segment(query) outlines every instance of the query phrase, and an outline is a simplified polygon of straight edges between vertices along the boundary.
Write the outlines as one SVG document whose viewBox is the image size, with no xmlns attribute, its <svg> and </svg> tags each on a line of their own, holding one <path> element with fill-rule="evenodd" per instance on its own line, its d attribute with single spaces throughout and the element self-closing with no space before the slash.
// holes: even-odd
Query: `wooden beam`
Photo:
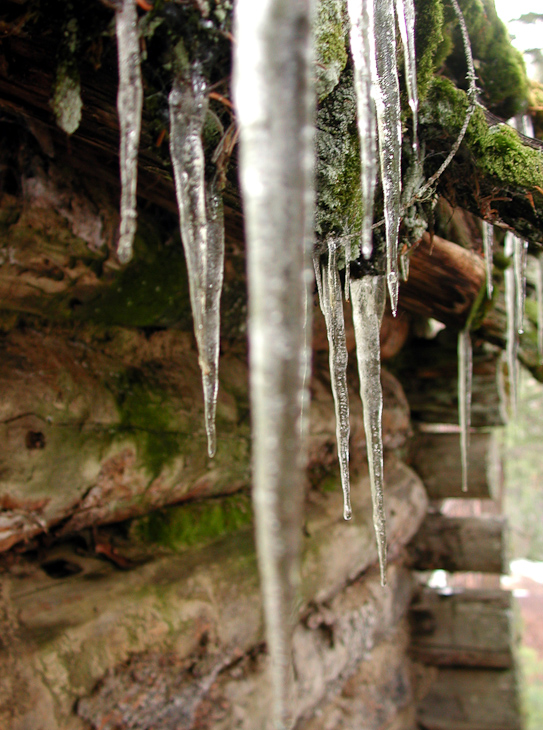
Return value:
<svg viewBox="0 0 543 730">
<path fill-rule="evenodd" d="M 447 433 L 419 432 L 413 442 L 411 449 L 411 464 L 421 477 L 427 489 L 430 499 L 441 500 L 449 498 L 487 499 L 496 497 L 496 486 L 492 481 L 493 461 L 498 459 L 493 434 L 484 432 L 473 432 L 470 436 L 470 444 L 468 460 L 468 492 L 463 492 L 461 487 L 462 481 L 459 437 L 459 433 Z"/>
<path fill-rule="evenodd" d="M 448 326 L 459 329 L 465 324 L 474 303 L 481 289 L 485 284 L 485 268 L 481 257 L 469 250 L 442 238 L 425 233 L 410 257 L 409 279 L 400 286 L 399 305 L 402 309 L 434 318 Z"/>
<path fill-rule="evenodd" d="M 512 670 L 448 669 L 441 669 L 435 682 L 419 708 L 418 719 L 418 727 L 422 730 L 521 730 L 524 726 L 521 713 L 516 673 Z"/>
<path fill-rule="evenodd" d="M 424 589 L 412 606 L 410 616 L 412 631 L 411 652 L 415 659 L 429 665 L 510 669 L 513 665 L 512 649 L 515 639 L 513 620 L 513 597 L 509 591 L 467 590 L 450 594 L 439 593 L 430 589 Z"/>
<path fill-rule="evenodd" d="M 508 571 L 505 542 L 506 523 L 503 517 L 477 517 L 455 518 L 439 514 L 428 514 L 419 531 L 408 548 L 411 567 L 417 570 L 434 570 L 441 569 L 451 572 L 466 571 L 503 574 Z"/>
</svg>

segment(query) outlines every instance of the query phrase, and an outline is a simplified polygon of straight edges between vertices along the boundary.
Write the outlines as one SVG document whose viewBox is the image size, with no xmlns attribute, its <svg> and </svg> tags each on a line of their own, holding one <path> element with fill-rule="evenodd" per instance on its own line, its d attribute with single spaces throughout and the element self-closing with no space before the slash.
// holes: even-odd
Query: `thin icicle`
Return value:
<svg viewBox="0 0 543 730">
<path fill-rule="evenodd" d="M 410 256 L 409 249 L 400 254 L 400 264 L 401 278 L 403 282 L 407 282 L 409 277 Z"/>
<path fill-rule="evenodd" d="M 386 528 L 383 487 L 383 462 L 382 417 L 383 401 L 380 377 L 380 328 L 384 311 L 386 295 L 386 284 L 384 275 L 367 276 L 351 281 L 351 291 L 353 316 L 360 383 L 360 390 L 364 413 L 364 418 L 373 506 L 373 519 L 377 539 L 382 585 L 386 584 L 386 563 L 387 559 Z"/>
<path fill-rule="evenodd" d="M 516 317 L 518 333 L 523 334 L 523 327 L 525 303 L 526 279 L 525 273 L 527 253 L 527 242 L 514 235 L 514 268 L 515 280 L 516 302 Z"/>
<path fill-rule="evenodd" d="M 180 219 L 180 227 L 187 265 L 192 312 L 203 382 L 205 409 L 205 418 L 209 455 L 213 456 L 215 452 L 215 415 L 218 381 L 219 332 L 220 326 L 220 297 L 222 286 L 224 258 L 224 238 L 221 198 L 212 186 L 208 186 L 207 195 L 204 179 L 205 165 L 201 135 L 207 109 L 206 81 L 196 66 L 189 78 L 176 78 L 169 98 L 170 118 L 170 147 Z"/>
<path fill-rule="evenodd" d="M 396 63 L 396 49 L 395 20 L 393 0 L 374 0 L 375 60 L 372 69 L 376 88 L 375 101 L 377 114 L 380 164 L 384 198 L 384 212 L 386 235 L 387 261 L 387 279 L 392 311 L 395 316 L 397 309 L 399 283 L 398 268 L 398 238 L 400 219 L 401 183 L 401 117 L 400 94 Z"/>
<path fill-rule="evenodd" d="M 413 139 L 412 146 L 416 157 L 419 157 L 418 130 L 418 108 L 419 104 L 418 97 L 416 63 L 415 40 L 415 8 L 413 0 L 396 0 L 396 8 L 398 23 L 404 51 L 406 82 L 409 100 L 409 104 L 413 115 Z"/>
<path fill-rule="evenodd" d="M 292 633 L 297 614 L 305 457 L 299 424 L 306 362 L 304 322 L 310 322 L 305 291 L 310 282 L 314 200 L 313 177 L 315 96 L 312 86 L 312 21 L 310 0 L 238 0 L 235 18 L 234 71 L 234 96 L 240 132 L 240 174 L 246 222 L 248 268 L 250 366 L 253 433 L 253 500 L 255 511 L 257 549 L 261 574 L 274 695 L 274 720 L 276 730 L 291 729 L 294 719 L 292 651 Z"/>
<path fill-rule="evenodd" d="M 472 366 L 472 344 L 469 329 L 466 328 L 458 333 L 458 401 L 460 436 L 461 462 L 462 474 L 462 491 L 468 492 L 468 469 L 469 435 L 471 423 Z"/>
<path fill-rule="evenodd" d="M 351 265 L 350 251 L 351 253 L 350 243 L 344 247 L 345 263 L 345 276 L 344 287 L 345 299 L 348 303 L 350 300 L 350 274 Z"/>
<path fill-rule="evenodd" d="M 373 0 L 348 0 L 348 9 L 351 27 L 350 36 L 351 51 L 354 65 L 354 86 L 357 103 L 357 122 L 360 142 L 362 210 L 361 251 L 365 258 L 370 258 L 373 248 L 372 233 L 374 197 L 377 175 L 377 153 L 376 114 L 372 88 L 372 66 L 375 56 Z"/>
<path fill-rule="evenodd" d="M 543 255 L 540 254 L 537 258 L 537 276 L 536 280 L 538 315 L 538 351 L 540 363 L 543 363 Z"/>
<path fill-rule="evenodd" d="M 510 408 L 513 418 L 516 418 L 517 413 L 518 371 L 518 363 L 517 359 L 519 338 L 518 329 L 518 316 L 516 286 L 516 277 L 512 260 L 511 263 L 505 271 L 505 291 L 507 320 L 506 343 L 506 356 L 508 368 L 509 385 L 510 393 Z M 513 260 L 515 248 L 515 236 L 511 233 L 507 231 L 504 241 L 504 254 Z"/>
<path fill-rule="evenodd" d="M 332 391 L 335 405 L 336 433 L 341 482 L 344 496 L 344 517 L 347 521 L 353 516 L 350 499 L 349 455 L 350 424 L 349 419 L 349 399 L 347 381 L 347 371 L 348 355 L 346 343 L 345 328 L 341 284 L 337 267 L 337 242 L 330 239 L 328 247 L 328 262 L 322 266 L 322 280 L 318 259 L 314 258 L 316 279 L 318 283 L 320 305 L 325 318 L 329 347 L 329 363 Z"/>
<path fill-rule="evenodd" d="M 119 83 L 117 102 L 120 130 L 120 169 L 121 185 L 120 230 L 118 246 L 118 257 L 121 263 L 126 263 L 132 258 L 133 242 L 137 225 L 136 201 L 137 181 L 137 161 L 141 127 L 143 95 L 140 60 L 140 40 L 138 30 L 138 21 L 135 0 L 119 0 L 119 6 L 115 14 L 118 55 Z"/>
<path fill-rule="evenodd" d="M 494 231 L 493 225 L 484 220 L 482 224 L 483 244 L 486 270 L 487 292 L 487 297 L 491 300 L 493 291 L 493 281 L 492 277 L 493 267 L 493 253 Z"/>
</svg>

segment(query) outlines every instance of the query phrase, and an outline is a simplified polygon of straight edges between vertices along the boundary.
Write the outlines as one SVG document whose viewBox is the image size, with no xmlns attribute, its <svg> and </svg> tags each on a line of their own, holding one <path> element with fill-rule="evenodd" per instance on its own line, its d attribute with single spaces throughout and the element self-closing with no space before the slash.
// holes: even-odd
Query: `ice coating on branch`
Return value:
<svg viewBox="0 0 543 730">
<path fill-rule="evenodd" d="M 375 99 L 377 116 L 380 164 L 384 198 L 384 212 L 386 235 L 387 261 L 387 279 L 392 311 L 395 316 L 397 310 L 399 282 L 398 271 L 398 239 L 402 182 L 401 181 L 401 117 L 400 94 L 396 63 L 396 51 L 395 18 L 393 0 L 374 0 L 375 57 L 372 69 L 376 88 Z"/>
<path fill-rule="evenodd" d="M 373 519 L 377 540 L 382 584 L 386 584 L 386 563 L 387 559 L 386 528 L 383 487 L 383 460 L 382 419 L 383 401 L 380 374 L 380 329 L 385 306 L 386 292 L 385 276 L 367 276 L 351 281 L 351 292 L 353 319 L 355 334 L 361 397 L 363 406 L 369 470 L 373 504 Z"/>
<path fill-rule="evenodd" d="M 487 296 L 490 300 L 492 298 L 493 288 L 492 271 L 493 273 L 493 253 L 494 231 L 493 225 L 484 220 L 482 224 L 483 245 L 485 261 L 487 288 Z"/>
<path fill-rule="evenodd" d="M 311 321 L 306 290 L 312 280 L 311 267 L 314 197 L 313 177 L 315 97 L 312 82 L 311 3 L 306 0 L 239 0 L 236 6 L 233 91 L 240 132 L 240 174 L 246 225 L 249 298 L 250 380 L 253 433 L 253 499 L 255 514 L 257 549 L 261 576 L 274 697 L 274 720 L 277 730 L 290 730 L 294 721 L 292 633 L 296 618 L 306 458 L 299 424 L 303 399 L 304 373 L 308 359 L 305 334 Z"/>
<path fill-rule="evenodd" d="M 523 326 L 525 303 L 526 279 L 525 273 L 527 253 L 527 242 L 514 235 L 514 268 L 515 280 L 516 302 L 516 318 L 518 331 L 519 335 L 523 333 Z"/>
<path fill-rule="evenodd" d="M 469 329 L 466 328 L 458 333 L 458 400 L 462 478 L 462 491 L 467 492 L 468 488 L 468 469 L 469 435 L 471 420 L 472 371 L 472 344 Z"/>
<path fill-rule="evenodd" d="M 505 271 L 505 292 L 507 321 L 506 340 L 506 357 L 508 368 L 508 372 L 510 395 L 510 406 L 512 415 L 515 419 L 517 412 L 518 370 L 518 363 L 517 359 L 519 339 L 518 328 L 518 303 L 516 289 L 516 278 L 514 268 L 512 261 Z M 505 255 L 512 259 L 514 255 L 516 238 L 513 233 L 507 232 L 504 241 L 504 251 Z"/>
<path fill-rule="evenodd" d="M 138 30 L 138 21 L 135 0 L 120 0 L 115 18 L 118 53 L 119 85 L 117 102 L 120 130 L 120 168 L 121 186 L 120 229 L 118 247 L 118 256 L 120 263 L 127 263 L 132 257 L 133 242 L 137 225 L 136 202 L 137 180 L 137 161 L 140 136 L 143 95 L 140 61 L 140 40 Z"/>
<path fill-rule="evenodd" d="M 209 455 L 214 456 L 216 446 L 215 427 L 215 415 L 218 385 L 218 373 L 220 318 L 220 297 L 222 288 L 224 261 L 224 234 L 222 202 L 212 183 L 206 187 L 204 179 L 205 165 L 201 134 L 206 114 L 208 101 L 205 80 L 197 66 L 187 78 L 176 77 L 169 98 L 170 124 L 170 148 L 180 219 L 180 227 L 188 273 L 191 305 L 203 383 L 205 410 L 205 419 Z"/>
<path fill-rule="evenodd" d="M 350 33 L 350 41 L 354 70 L 354 84 L 357 106 L 357 122 L 360 145 L 361 171 L 362 220 L 361 237 L 361 251 L 365 258 L 370 258 L 373 249 L 372 232 L 374 198 L 377 175 L 377 145 L 375 104 L 372 91 L 372 66 L 375 56 L 373 0 L 348 0 L 348 10 L 351 28 Z"/>
<path fill-rule="evenodd" d="M 419 104 L 418 97 L 416 63 L 415 40 L 415 11 L 414 0 L 396 0 L 396 10 L 399 28 L 404 51 L 406 82 L 409 100 L 409 104 L 413 115 L 413 149 L 417 158 L 419 153 L 418 136 L 418 108 Z"/>
<path fill-rule="evenodd" d="M 349 399 L 347 381 L 347 372 L 348 354 L 347 350 L 341 284 L 337 264 L 337 242 L 330 239 L 328 247 L 328 259 L 321 269 L 318 258 L 314 258 L 315 272 L 321 309 L 324 315 L 329 345 L 329 363 L 332 391 L 334 400 L 336 421 L 336 435 L 341 482 L 344 496 L 344 519 L 349 520 L 352 516 L 350 497 L 349 454 L 350 424 L 349 419 Z"/>
<path fill-rule="evenodd" d="M 538 351 L 540 362 L 543 362 L 543 255 L 539 255 L 537 258 L 537 274 L 536 279 L 537 301 L 538 323 Z"/>
</svg>

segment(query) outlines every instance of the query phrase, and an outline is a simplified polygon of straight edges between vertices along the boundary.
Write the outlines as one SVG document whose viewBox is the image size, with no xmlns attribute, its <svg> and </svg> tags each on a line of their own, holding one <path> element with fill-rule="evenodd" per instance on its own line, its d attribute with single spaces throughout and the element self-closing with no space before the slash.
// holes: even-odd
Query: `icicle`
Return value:
<svg viewBox="0 0 543 730">
<path fill-rule="evenodd" d="M 215 452 L 215 415 L 218 381 L 220 310 L 219 304 L 223 278 L 224 238 L 221 200 L 215 189 L 209 185 L 206 196 L 204 177 L 204 157 L 201 136 L 207 108 L 206 83 L 198 68 L 194 67 L 191 78 L 176 78 L 169 98 L 170 118 L 170 151 L 174 173 L 180 220 L 180 226 L 188 273 L 191 304 L 204 390 L 205 417 L 209 456 L 213 456 Z"/>
<path fill-rule="evenodd" d="M 492 225 L 486 221 L 482 221 L 483 244 L 485 261 L 487 286 L 487 296 L 490 300 L 492 298 L 493 288 L 492 271 L 493 273 L 493 250 L 494 230 Z"/>
<path fill-rule="evenodd" d="M 357 122 L 360 142 L 362 210 L 361 251 L 365 258 L 370 258 L 373 249 L 372 232 L 374 198 L 377 174 L 377 162 L 376 113 L 372 90 L 372 64 L 375 56 L 373 0 L 348 0 L 348 9 L 351 27 L 350 36 L 351 50 L 354 67 L 354 86 L 357 103 Z"/>
<path fill-rule="evenodd" d="M 276 729 L 291 729 L 293 722 L 293 673 L 291 657 L 293 623 L 296 618 L 296 596 L 298 591 L 305 457 L 299 426 L 304 366 L 306 361 L 304 328 L 306 300 L 304 289 L 309 285 L 308 267 L 313 243 L 313 176 L 315 99 L 311 81 L 312 75 L 311 1 L 306 0 L 239 0 L 236 7 L 234 57 L 234 95 L 240 131 L 240 175 L 245 211 L 248 263 L 250 364 L 253 431 L 253 496 L 258 554 L 263 586 L 264 604 L 274 692 L 274 718 Z"/>
<path fill-rule="evenodd" d="M 403 282 L 407 282 L 409 277 L 409 267 L 410 263 L 409 254 L 409 250 L 405 250 L 400 255 L 400 265 L 401 277 Z"/>
<path fill-rule="evenodd" d="M 466 328 L 458 333 L 458 400 L 462 478 L 462 491 L 467 492 L 468 488 L 468 469 L 469 435 L 471 420 L 472 367 L 472 344 L 469 329 Z"/>
<path fill-rule="evenodd" d="M 526 279 L 525 275 L 527 246 L 527 242 L 514 235 L 514 268 L 515 280 L 516 302 L 516 322 L 519 335 L 523 333 L 523 326 L 525 303 Z"/>
<path fill-rule="evenodd" d="M 505 290 L 507 321 L 506 344 L 506 356 L 508 368 L 511 413 L 515 419 L 517 412 L 518 370 L 517 354 L 518 352 L 518 318 L 516 286 L 516 278 L 513 265 L 509 265 L 505 271 Z M 506 256 L 513 258 L 515 247 L 515 236 L 508 231 L 505 236 L 504 245 L 504 252 Z"/>
<path fill-rule="evenodd" d="M 396 9 L 400 33 L 404 50 L 405 63 L 406 83 L 408 92 L 409 102 L 413 117 L 413 142 L 412 144 L 415 157 L 419 157 L 418 130 L 418 97 L 416 63 L 415 42 L 415 8 L 413 0 L 396 0 Z"/>
<path fill-rule="evenodd" d="M 344 247 L 345 263 L 345 278 L 344 287 L 345 299 L 348 303 L 350 300 L 350 266 L 351 262 L 350 253 L 350 244 Z"/>
<path fill-rule="evenodd" d="M 400 218 L 401 184 L 401 114 L 399 85 L 396 66 L 396 53 L 395 20 L 393 0 L 374 0 L 374 21 L 376 52 L 373 66 L 374 84 L 377 88 L 375 100 L 377 114 L 380 164 L 384 198 L 384 212 L 386 235 L 387 259 L 387 278 L 393 316 L 397 310 L 399 281 L 398 272 L 398 237 Z"/>
<path fill-rule="evenodd" d="M 543 255 L 540 254 L 537 259 L 537 276 L 536 281 L 538 313 L 538 351 L 540 362 L 543 363 Z"/>
<path fill-rule="evenodd" d="M 373 519 L 377 540 L 382 584 L 386 584 L 386 527 L 383 490 L 382 393 L 380 377 L 380 328 L 384 310 L 386 295 L 385 276 L 363 276 L 351 282 L 352 305 L 360 384 L 360 390 L 364 413 L 364 421 L 373 504 Z"/>
<path fill-rule="evenodd" d="M 315 273 L 318 286 L 320 305 L 325 318 L 329 347 L 329 363 L 332 391 L 335 405 L 336 425 L 336 434 L 341 481 L 344 497 L 344 519 L 349 520 L 352 516 L 350 498 L 349 453 L 350 426 L 349 421 L 349 399 L 347 381 L 347 370 L 348 356 L 346 342 L 341 284 L 337 267 L 337 242 L 330 240 L 328 247 L 328 262 L 323 266 L 321 279 L 318 259 L 315 257 Z"/>
<path fill-rule="evenodd" d="M 118 257 L 121 263 L 127 263 L 132 257 L 133 241 L 137 226 L 136 217 L 137 161 L 140 136 L 143 95 L 140 62 L 140 40 L 138 30 L 138 21 L 135 0 L 120 0 L 120 5 L 115 17 L 118 51 L 119 85 L 117 102 L 120 130 L 120 168 L 121 184 L 120 231 L 118 247 Z"/>
</svg>

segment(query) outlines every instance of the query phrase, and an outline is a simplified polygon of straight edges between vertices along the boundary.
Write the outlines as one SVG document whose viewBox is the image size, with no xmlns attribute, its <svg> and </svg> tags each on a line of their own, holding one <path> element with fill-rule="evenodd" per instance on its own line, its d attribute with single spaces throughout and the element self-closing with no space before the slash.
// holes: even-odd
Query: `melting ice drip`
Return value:
<svg viewBox="0 0 543 730">
<path fill-rule="evenodd" d="M 505 271 L 505 288 L 507 323 L 506 342 L 506 357 L 508 368 L 511 412 L 514 418 L 517 414 L 518 392 L 518 361 L 519 333 L 523 332 L 524 288 L 524 266 L 525 262 L 524 249 L 524 242 L 519 238 L 510 232 L 506 232 L 504 243 L 504 252 L 513 262 Z"/>
<path fill-rule="evenodd" d="M 180 226 L 188 273 L 191 304 L 204 391 L 205 417 L 209 457 L 214 456 L 216 448 L 215 416 L 218 387 L 219 347 L 220 329 L 220 298 L 222 289 L 224 265 L 224 230 L 222 200 L 213 183 L 204 184 L 205 162 L 201 135 L 206 115 L 208 102 L 206 82 L 197 64 L 188 76 L 176 78 L 169 98 L 170 120 L 170 147 L 180 219 Z"/>
<path fill-rule="evenodd" d="M 462 481 L 462 491 L 468 492 L 468 464 L 469 438 L 471 422 L 472 368 L 472 346 L 470 333 L 468 327 L 458 333 L 458 400 L 460 435 L 461 461 Z"/>
<path fill-rule="evenodd" d="M 115 18 L 118 53 L 119 83 L 117 103 L 120 129 L 120 171 L 121 181 L 120 232 L 118 246 L 118 256 L 121 263 L 126 263 L 132 258 L 133 244 L 137 224 L 136 219 L 137 161 L 140 136 L 143 99 L 138 21 L 135 0 L 118 0 Z"/>
<path fill-rule="evenodd" d="M 373 203 L 377 162 L 376 158 L 375 127 L 377 121 L 379 157 L 384 200 L 387 260 L 387 278 L 392 310 L 395 315 L 397 308 L 399 283 L 398 266 L 398 237 L 400 218 L 401 188 L 401 113 L 399 84 L 396 63 L 396 17 L 400 29 L 404 50 L 409 101 L 413 116 L 413 148 L 418 156 L 417 127 L 418 99 L 416 76 L 415 40 L 414 35 L 415 13 L 413 0 L 397 0 L 395 14 L 393 0 L 348 0 L 348 10 L 351 26 L 350 38 L 354 69 L 354 85 L 356 94 L 361 155 L 361 179 L 363 224 L 361 239 L 361 252 L 368 258 L 372 252 L 371 229 L 373 221 Z"/>
</svg>

